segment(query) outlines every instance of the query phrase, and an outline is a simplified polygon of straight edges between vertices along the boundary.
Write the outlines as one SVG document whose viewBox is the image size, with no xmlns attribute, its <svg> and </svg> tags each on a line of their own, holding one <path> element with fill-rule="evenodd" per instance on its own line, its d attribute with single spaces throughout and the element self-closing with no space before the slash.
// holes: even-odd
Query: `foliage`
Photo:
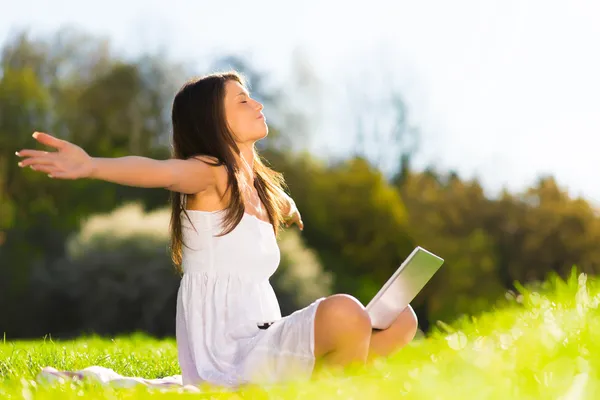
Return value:
<svg viewBox="0 0 600 400">
<path fill-rule="evenodd" d="M 82 333 L 112 335 L 127 332 L 141 331 L 160 337 L 174 334 L 175 307 L 179 278 L 171 266 L 167 246 L 167 227 L 170 214 L 167 210 L 159 210 L 145 215 L 140 205 L 131 203 L 104 216 L 94 216 L 86 221 L 81 232 L 68 240 L 68 254 L 43 269 L 35 269 L 33 276 L 33 284 L 38 294 L 44 301 L 38 306 L 46 317 L 38 321 L 38 329 L 63 337 L 77 336 Z"/>
<path fill-rule="evenodd" d="M 357 158 L 331 166 L 318 165 L 309 158 L 278 157 L 271 153 L 269 157 L 277 168 L 283 172 L 289 187 L 306 223 L 304 234 L 307 244 L 317 252 L 325 269 L 333 274 L 335 292 L 351 293 L 364 303 L 370 299 L 412 249 L 412 244 L 408 236 L 406 211 L 397 191 L 389 185 L 381 173 L 363 159 Z"/>
<path fill-rule="evenodd" d="M 528 189 L 525 193 L 513 195 L 506 193 L 499 199 L 486 198 L 478 181 L 463 181 L 454 174 L 443 175 L 430 170 L 422 173 L 411 172 L 398 187 L 408 211 L 410 231 L 414 241 L 446 259 L 443 266 L 415 301 L 423 324 L 449 320 L 488 309 L 492 300 L 506 290 L 514 289 L 514 283 L 543 281 L 552 271 L 565 278 L 574 264 L 586 273 L 597 274 L 600 248 L 594 243 L 600 243 L 600 217 L 590 204 L 581 199 L 572 199 L 550 178 L 540 179 L 538 186 Z"/>
<path fill-rule="evenodd" d="M 5 311 L 0 319 L 0 331 L 24 336 L 31 328 L 30 317 L 37 312 L 30 301 L 31 275 L 34 268 L 46 268 L 64 255 L 66 238 L 78 229 L 81 220 L 92 213 L 111 210 L 119 201 L 142 198 L 148 207 L 166 204 L 168 194 L 163 190 L 144 190 L 145 196 L 140 196 L 142 189 L 115 185 L 100 181 L 86 180 L 67 182 L 48 179 L 45 175 L 18 167 L 15 151 L 25 148 L 39 148 L 31 137 L 33 130 L 44 130 L 81 145 L 93 156 L 114 157 L 132 153 L 165 159 L 169 153 L 163 142 L 168 121 L 163 111 L 173 91 L 169 70 L 176 70 L 176 66 L 167 66 L 158 57 L 143 56 L 133 61 L 119 60 L 110 50 L 106 42 L 65 30 L 47 38 L 33 38 L 24 33 L 15 36 L 5 44 L 0 61 L 0 304 Z M 15 303 L 22 305 L 19 311 L 9 305 Z"/>
<path fill-rule="evenodd" d="M 35 326 L 30 328 L 30 335 L 39 337 L 49 333 L 55 337 L 69 338 L 85 334 L 113 335 L 139 331 L 158 337 L 175 335 L 175 311 L 179 277 L 172 265 L 168 252 L 168 226 L 171 210 L 164 208 L 145 213 L 140 203 L 127 203 L 108 214 L 91 216 L 83 222 L 81 230 L 67 239 L 67 254 L 48 265 L 34 268 L 31 280 L 31 302 L 35 311 Z M 280 239 L 281 263 L 272 283 L 280 301 L 283 315 L 287 314 L 312 302 L 315 298 L 330 294 L 330 276 L 324 272 L 313 252 L 305 247 L 295 227 L 282 232 Z"/>
<path fill-rule="evenodd" d="M 167 228 L 156 237 L 146 236 L 151 218 L 147 213 L 128 225 L 105 217 L 120 228 L 109 229 L 93 240 L 86 220 L 94 214 L 104 214 L 128 202 L 138 202 L 144 211 L 165 207 L 169 198 L 166 190 L 129 187 L 94 180 L 60 181 L 18 167 L 15 151 L 36 146 L 30 135 L 35 130 L 46 130 L 81 146 L 95 157 L 116 157 L 133 154 L 162 159 L 170 157 L 170 103 L 177 87 L 196 71 L 188 71 L 158 55 L 145 55 L 129 60 L 115 53 L 108 42 L 70 29 L 40 39 L 23 32 L 7 40 L 0 52 L 0 309 L 0 331 L 11 337 L 35 337 L 48 332 L 73 335 L 82 330 L 123 331 L 137 326 L 164 333 L 173 315 L 173 275 L 166 248 Z M 365 133 L 386 139 L 377 144 L 378 161 L 353 156 L 331 163 L 306 153 L 297 153 L 290 150 L 307 147 L 313 120 L 305 120 L 293 102 L 282 101 L 282 95 L 292 86 L 295 100 L 302 102 L 320 90 L 318 81 L 307 64 L 298 64 L 285 88 L 273 87 L 273 81 L 241 58 L 226 55 L 214 67 L 241 69 L 249 78 L 253 95 L 266 103 L 274 118 L 269 117 L 270 136 L 257 147 L 275 169 L 283 172 L 306 225 L 301 234 L 292 230 L 281 237 L 282 267 L 273 278 L 284 315 L 322 295 L 336 292 L 351 293 L 365 304 L 417 244 L 445 258 L 445 264 L 413 302 L 422 329 L 490 309 L 496 298 L 520 282 L 535 284 L 554 273 L 566 278 L 573 264 L 592 276 L 600 271 L 600 214 L 586 200 L 571 197 L 552 177 L 544 177 L 521 193 L 505 193 L 496 199 L 485 195 L 479 181 L 461 179 L 457 174 L 415 170 L 410 166 L 419 130 L 410 121 L 402 94 L 393 91 L 380 98 L 391 104 L 374 103 L 381 113 L 357 118 Z M 384 165 L 398 165 L 397 175 L 389 181 L 379 168 Z M 163 277 L 167 283 L 157 297 L 149 300 L 144 292 L 154 290 Z M 98 310 L 103 319 L 93 322 L 82 307 Z M 119 317 L 124 305 L 130 306 L 137 317 Z M 139 225 L 141 229 L 126 238 L 116 235 Z M 143 316 L 141 304 L 147 302 L 149 315 Z M 362 104 L 355 95 L 348 99 L 355 104 Z M 357 149 L 357 154 L 373 154 L 366 149 Z M 106 282 L 111 286 L 94 286 L 93 282 Z"/>
</svg>

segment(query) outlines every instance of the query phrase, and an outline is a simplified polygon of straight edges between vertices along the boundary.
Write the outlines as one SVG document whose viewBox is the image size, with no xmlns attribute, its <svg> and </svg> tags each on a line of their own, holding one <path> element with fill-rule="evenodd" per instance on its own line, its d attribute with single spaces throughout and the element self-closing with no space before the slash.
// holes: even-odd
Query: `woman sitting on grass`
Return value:
<svg viewBox="0 0 600 400">
<path fill-rule="evenodd" d="M 260 103 L 252 98 L 239 74 L 233 72 L 210 75 L 187 82 L 175 96 L 172 109 L 173 159 L 157 160 L 136 156 L 113 158 L 91 157 L 77 145 L 44 133 L 34 132 L 33 137 L 41 143 L 57 150 L 52 152 L 25 149 L 16 153 L 24 158 L 19 164 L 47 174 L 54 179 L 98 179 L 123 185 L 150 188 L 165 188 L 171 192 L 171 252 L 173 261 L 182 275 L 177 300 L 176 339 L 183 384 L 210 384 L 232 386 L 248 383 L 269 383 L 311 377 L 317 359 L 325 365 L 343 366 L 366 363 L 371 357 L 388 355 L 411 341 L 416 333 L 417 319 L 411 307 L 407 308 L 387 330 L 373 331 L 370 319 L 362 304 L 351 296 L 339 294 L 315 300 L 311 305 L 282 318 L 278 302 L 269 281 L 281 261 L 276 236 L 282 224 L 289 226 L 295 222 L 303 230 L 303 223 L 292 199 L 284 193 L 282 176 L 262 163 L 255 147 L 257 141 L 267 136 L 268 128 Z"/>
</svg>

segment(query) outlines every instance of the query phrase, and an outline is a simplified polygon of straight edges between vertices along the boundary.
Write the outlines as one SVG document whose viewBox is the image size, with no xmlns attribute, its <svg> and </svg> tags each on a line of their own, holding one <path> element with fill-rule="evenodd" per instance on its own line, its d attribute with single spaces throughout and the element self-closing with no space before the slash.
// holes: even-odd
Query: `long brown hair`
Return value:
<svg viewBox="0 0 600 400">
<path fill-rule="evenodd" d="M 178 159 L 187 159 L 194 156 L 203 155 L 212 157 L 215 161 L 209 164 L 215 166 L 225 166 L 228 175 L 227 192 L 230 192 L 230 200 L 223 219 L 224 230 L 218 236 L 226 235 L 236 227 L 244 216 L 245 208 L 238 180 L 240 168 L 236 161 L 235 154 L 239 154 L 239 149 L 226 122 L 224 106 L 225 84 L 232 79 L 245 86 L 243 75 L 235 72 L 216 73 L 190 80 L 183 85 L 174 98 L 172 109 L 172 157 Z M 285 203 L 281 191 L 285 186 L 283 175 L 266 166 L 256 149 L 254 149 L 254 186 L 267 211 L 276 236 L 284 219 L 281 211 Z M 186 210 L 187 194 L 171 191 L 170 198 L 171 209 L 170 230 L 170 247 L 172 260 L 178 272 L 182 274 L 182 249 L 184 245 L 182 235 L 182 212 L 192 222 Z"/>
</svg>

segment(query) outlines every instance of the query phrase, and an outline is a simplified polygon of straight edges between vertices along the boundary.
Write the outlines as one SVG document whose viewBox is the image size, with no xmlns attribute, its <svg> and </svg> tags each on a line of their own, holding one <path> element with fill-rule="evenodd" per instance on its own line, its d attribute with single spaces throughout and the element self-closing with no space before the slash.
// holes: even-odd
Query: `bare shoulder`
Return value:
<svg viewBox="0 0 600 400">
<path fill-rule="evenodd" d="M 189 165 L 191 173 L 186 180 L 190 185 L 189 190 L 185 192 L 188 196 L 188 208 L 211 211 L 226 208 L 228 198 L 227 196 L 228 178 L 227 167 L 215 157 L 204 155 L 195 155 L 181 161 Z"/>
<path fill-rule="evenodd" d="M 165 161 L 170 176 L 169 181 L 171 183 L 168 187 L 169 190 L 175 191 L 187 194 L 192 194 L 205 191 L 220 186 L 220 182 L 225 168 L 216 158 L 204 155 L 197 155 L 183 159 L 172 159 Z"/>
<path fill-rule="evenodd" d="M 188 158 L 188 162 L 196 164 L 199 168 L 206 171 L 210 170 L 211 179 L 210 180 L 211 184 L 204 186 L 203 190 L 198 191 L 194 193 L 190 193 L 188 200 L 188 208 L 212 211 L 213 210 L 219 210 L 225 208 L 227 202 L 225 198 L 227 191 L 228 177 L 226 165 L 220 162 L 217 158 L 205 155 L 198 155 Z"/>
<path fill-rule="evenodd" d="M 220 160 L 215 157 L 207 155 L 196 155 L 191 157 L 187 160 L 191 160 L 192 162 L 208 166 L 210 171 L 213 175 L 214 181 L 213 180 L 214 185 L 219 187 L 222 185 L 227 183 L 227 170 L 225 165 Z"/>
</svg>

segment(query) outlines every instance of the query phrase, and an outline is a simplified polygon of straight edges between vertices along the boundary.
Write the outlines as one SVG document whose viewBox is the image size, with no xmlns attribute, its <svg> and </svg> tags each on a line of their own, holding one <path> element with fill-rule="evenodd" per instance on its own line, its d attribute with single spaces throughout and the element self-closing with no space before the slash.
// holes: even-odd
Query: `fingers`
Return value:
<svg viewBox="0 0 600 400">
<path fill-rule="evenodd" d="M 294 216 L 293 221 L 295 223 L 296 223 L 301 231 L 303 230 L 304 226 L 302 219 L 299 212 L 297 210 Z"/>
<path fill-rule="evenodd" d="M 290 220 L 285 222 L 285 226 L 288 228 L 295 223 L 296 224 L 297 224 L 300 230 L 303 231 L 304 227 L 303 221 L 298 217 L 296 217 L 292 220 Z"/>
<path fill-rule="evenodd" d="M 42 156 L 40 157 L 32 157 L 22 160 L 17 164 L 21 167 L 33 166 L 50 165 L 55 165 L 56 160 L 54 158 L 47 156 L 46 157 Z"/>
<path fill-rule="evenodd" d="M 78 177 L 72 172 L 67 172 L 57 167 L 50 165 L 37 165 L 35 166 L 31 166 L 31 170 L 32 169 L 38 172 L 46 173 L 49 178 L 68 179 L 75 179 Z"/>
<path fill-rule="evenodd" d="M 62 172 L 62 170 L 54 166 L 46 165 L 41 165 L 37 166 L 31 166 L 31 170 L 32 169 L 36 171 L 41 172 L 48 174 L 54 174 Z"/>
<path fill-rule="evenodd" d="M 65 141 L 58 139 L 51 135 L 45 133 L 39 132 L 34 132 L 32 136 L 39 142 L 45 145 L 53 147 L 60 150 L 64 147 Z"/>
<path fill-rule="evenodd" d="M 54 154 L 49 152 L 45 151 L 26 149 L 14 153 L 18 156 L 21 157 L 33 157 L 46 156 L 49 154 Z"/>
<path fill-rule="evenodd" d="M 72 172 L 54 172 L 47 175 L 51 178 L 65 179 L 69 179 L 72 180 L 77 179 L 77 176 Z"/>
</svg>

